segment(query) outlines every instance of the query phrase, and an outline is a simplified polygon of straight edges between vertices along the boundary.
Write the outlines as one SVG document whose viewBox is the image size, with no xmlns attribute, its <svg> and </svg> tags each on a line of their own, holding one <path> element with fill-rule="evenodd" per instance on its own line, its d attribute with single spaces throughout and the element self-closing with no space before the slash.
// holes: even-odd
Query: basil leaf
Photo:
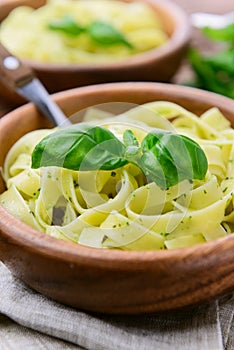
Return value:
<svg viewBox="0 0 234 350">
<path fill-rule="evenodd" d="M 218 28 L 204 27 L 202 30 L 204 34 L 208 37 L 213 40 L 223 41 L 227 41 L 234 42 L 234 23 L 232 23 L 223 28 Z"/>
<path fill-rule="evenodd" d="M 142 142 L 141 149 L 142 147 L 141 167 L 144 171 L 145 175 L 157 184 L 161 189 L 166 189 L 182 181 L 182 180 L 203 179 L 207 171 L 208 165 L 206 157 L 200 146 L 195 142 L 185 136 L 176 134 L 166 131 L 155 129 L 146 136 Z"/>
<path fill-rule="evenodd" d="M 223 95 L 234 99 L 234 64 L 233 66 L 234 58 L 234 23 L 232 23 L 223 28 L 216 28 L 206 27 L 202 28 L 203 34 L 211 40 L 223 42 L 223 49 L 215 50 L 218 52 L 211 54 L 204 54 L 200 53 L 195 50 L 190 50 L 188 57 L 195 74 L 195 81 L 186 85 L 191 85 Z"/>
<path fill-rule="evenodd" d="M 222 71 L 232 75 L 232 79 L 233 79 L 234 73 L 234 49 L 230 49 L 228 50 L 222 51 L 212 55 L 213 56 L 206 57 L 206 62 L 210 65 L 217 71 Z"/>
<path fill-rule="evenodd" d="M 80 123 L 51 134 L 44 138 L 35 148 L 32 155 L 32 168 L 37 168 L 41 167 L 54 166 L 62 167 L 74 170 L 112 170 L 121 167 L 129 162 L 124 158 L 125 146 L 117 139 L 113 133 L 106 129 L 98 126 L 94 127 L 83 123 Z"/>
<path fill-rule="evenodd" d="M 137 139 L 132 131 L 133 130 L 125 130 L 123 136 L 123 140 L 126 147 L 131 146 L 135 146 L 139 147 L 139 143 Z"/>
<path fill-rule="evenodd" d="M 76 23 L 70 14 L 66 15 L 60 19 L 54 20 L 50 22 L 49 21 L 48 28 L 52 30 L 64 32 L 64 33 L 69 35 L 76 36 L 80 35 L 81 33 L 85 31 L 85 29 L 79 25 L 78 25 L 77 21 Z"/>
<path fill-rule="evenodd" d="M 138 165 L 141 154 L 141 148 L 137 139 L 132 131 L 133 130 L 125 130 L 124 134 L 123 135 L 123 140 L 126 147 L 125 153 L 124 155 L 126 159 L 130 162 L 136 164 L 134 165 Z"/>
<path fill-rule="evenodd" d="M 234 50 L 225 51 L 212 56 L 203 56 L 196 50 L 190 49 L 188 54 L 188 58 L 193 69 L 196 75 L 196 87 L 215 92 L 229 97 L 234 98 L 234 73 L 232 70 L 231 65 L 233 65 L 234 59 Z"/>
<path fill-rule="evenodd" d="M 96 21 L 91 23 L 89 27 L 88 26 L 87 31 L 91 39 L 97 43 L 103 45 L 105 45 L 110 46 L 108 45 L 122 44 L 132 49 L 133 45 L 126 39 L 124 35 L 111 25 L 107 23 L 99 21 Z"/>
</svg>

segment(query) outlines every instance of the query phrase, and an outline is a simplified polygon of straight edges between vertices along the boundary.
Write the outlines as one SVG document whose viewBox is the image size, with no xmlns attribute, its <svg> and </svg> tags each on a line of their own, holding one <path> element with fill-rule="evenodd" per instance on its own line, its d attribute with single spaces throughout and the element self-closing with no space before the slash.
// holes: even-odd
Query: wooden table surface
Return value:
<svg viewBox="0 0 234 350">
<path fill-rule="evenodd" d="M 194 12 L 207 12 L 214 13 L 223 14 L 230 11 L 234 11 L 234 0 L 216 0 L 218 1 L 212 0 L 171 0 L 181 6 L 186 12 L 189 15 Z M 191 75 L 191 71 L 185 59 L 178 72 L 173 79 L 173 83 L 181 84 L 188 79 Z M 203 48 L 205 44 L 203 39 L 198 30 L 193 29 L 192 37 L 191 42 L 198 47 Z M 0 96 L 0 117 L 2 116 L 14 108 L 13 104 L 5 100 Z"/>
</svg>

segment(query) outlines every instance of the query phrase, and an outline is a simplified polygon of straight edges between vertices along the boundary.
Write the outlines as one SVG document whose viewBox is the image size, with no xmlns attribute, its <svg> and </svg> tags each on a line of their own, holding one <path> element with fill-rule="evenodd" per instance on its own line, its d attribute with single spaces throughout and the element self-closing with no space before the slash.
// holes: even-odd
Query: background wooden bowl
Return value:
<svg viewBox="0 0 234 350">
<path fill-rule="evenodd" d="M 38 63 L 37 62 L 24 60 L 26 64 L 33 68 L 38 77 L 44 84 L 49 92 L 54 92 L 91 84 L 120 81 L 155 81 L 168 82 L 177 70 L 185 53 L 190 37 L 190 26 L 188 18 L 182 9 L 177 5 L 167 0 L 143 0 L 151 5 L 159 15 L 170 38 L 164 45 L 153 50 L 140 54 L 134 56 L 120 62 L 94 65 L 90 64 L 74 65 L 69 65 Z M 27 5 L 37 9 L 47 2 L 44 0 L 2 0 L 0 3 L 0 22 L 9 14 L 11 10 L 20 5 Z M 15 102 L 17 105 L 22 104 L 23 100 L 4 87 L 0 81 L 0 95 Z M 136 0 L 123 0 L 127 2 L 131 2 Z"/>
<path fill-rule="evenodd" d="M 0 258 L 17 277 L 36 290 L 62 303 L 87 310 L 109 313 L 139 313 L 172 310 L 204 302 L 229 292 L 234 289 L 234 235 L 192 247 L 167 251 L 130 252 L 115 250 L 103 250 L 85 247 L 59 240 L 38 232 L 13 217 L 0 206 Z M 157 100 L 168 100 L 179 104 L 195 113 L 200 114 L 212 106 L 218 106 L 234 126 L 234 101 L 218 95 L 190 88 L 172 85 L 152 83 L 114 83 L 80 88 L 56 94 L 54 98 L 69 116 L 84 108 L 101 103 L 112 102 L 127 102 L 140 104 Z M 0 166 L 2 166 L 7 152 L 19 137 L 32 130 L 49 126 L 47 120 L 41 116 L 33 106 L 29 104 L 15 110 L 0 120 Z M 4 184 L 1 178 L 0 192 L 4 191 Z"/>
</svg>

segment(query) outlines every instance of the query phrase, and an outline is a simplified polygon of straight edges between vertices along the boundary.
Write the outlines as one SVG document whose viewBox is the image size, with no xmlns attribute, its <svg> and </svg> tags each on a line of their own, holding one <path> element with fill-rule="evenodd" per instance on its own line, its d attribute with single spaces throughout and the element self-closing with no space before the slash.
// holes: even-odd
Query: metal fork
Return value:
<svg viewBox="0 0 234 350">
<path fill-rule="evenodd" d="M 71 123 L 59 107 L 51 98 L 49 94 L 30 68 L 22 63 L 19 59 L 14 56 L 0 43 L 0 79 L 4 84 L 35 105 L 54 125 L 64 127 L 71 125 Z"/>
</svg>

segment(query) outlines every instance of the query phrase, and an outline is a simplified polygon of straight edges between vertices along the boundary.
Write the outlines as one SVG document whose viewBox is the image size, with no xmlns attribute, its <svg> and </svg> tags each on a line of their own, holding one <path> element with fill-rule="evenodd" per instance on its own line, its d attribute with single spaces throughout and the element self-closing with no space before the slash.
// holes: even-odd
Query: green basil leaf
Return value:
<svg viewBox="0 0 234 350">
<path fill-rule="evenodd" d="M 133 130 L 125 130 L 123 137 L 124 144 L 126 147 L 125 153 L 124 155 L 126 159 L 130 162 L 135 164 L 138 165 L 140 156 L 141 156 L 141 148 L 137 139 L 132 131 Z"/>
<path fill-rule="evenodd" d="M 202 29 L 204 34 L 208 37 L 213 40 L 223 41 L 227 41 L 234 42 L 234 23 L 232 23 L 223 28 L 217 28 L 205 27 Z"/>
<path fill-rule="evenodd" d="M 80 35 L 81 33 L 85 31 L 86 30 L 82 27 L 76 22 L 74 20 L 71 15 L 68 14 L 63 17 L 59 19 L 54 20 L 50 22 L 49 21 L 48 27 L 49 29 L 62 32 L 69 35 L 76 36 Z"/>
<path fill-rule="evenodd" d="M 222 48 L 212 55 L 199 53 L 198 51 L 193 49 L 189 51 L 188 58 L 195 73 L 195 82 L 191 83 L 199 88 L 211 91 L 234 99 L 234 64 L 233 66 L 234 58 L 234 23 L 232 23 L 223 28 L 218 28 L 206 27 L 202 28 L 203 34 L 210 39 L 222 42 L 225 44 Z"/>
<path fill-rule="evenodd" d="M 185 136 L 157 129 L 155 129 L 146 136 L 142 142 L 141 148 L 142 148 L 141 166 L 146 176 L 156 183 L 163 189 L 166 189 L 184 180 L 203 179 L 206 174 L 208 166 L 207 159 L 204 152 L 197 143 Z"/>
<path fill-rule="evenodd" d="M 133 45 L 127 40 L 125 36 L 114 27 L 111 25 L 107 23 L 99 21 L 96 21 L 91 23 L 89 27 L 88 26 L 87 31 L 91 39 L 97 43 L 103 45 L 109 46 L 111 45 L 122 44 L 132 49 Z"/>
<path fill-rule="evenodd" d="M 139 147 L 139 143 L 137 139 L 132 131 L 133 130 L 125 130 L 123 136 L 123 140 L 126 147 L 132 146 L 136 146 Z"/>
<path fill-rule="evenodd" d="M 211 56 L 206 57 L 206 62 L 212 66 L 216 71 L 222 71 L 232 75 L 232 80 L 234 76 L 234 51 L 233 49 L 229 50 L 231 49 L 227 50 L 221 51 Z"/>
<path fill-rule="evenodd" d="M 128 163 L 124 156 L 126 148 L 115 136 L 112 132 L 102 127 L 96 126 L 94 127 L 88 124 L 80 123 L 53 133 L 44 138 L 35 148 L 32 155 L 32 168 L 55 166 L 76 170 L 81 170 L 85 171 L 90 170 L 112 170 L 121 167 Z"/>
<path fill-rule="evenodd" d="M 200 88 L 218 93 L 229 97 L 234 98 L 234 74 L 231 69 L 231 66 L 234 59 L 234 50 L 230 51 L 230 57 L 228 53 L 220 53 L 216 55 L 211 56 L 202 56 L 198 51 L 194 49 L 190 49 L 188 53 L 188 58 L 196 76 L 196 86 Z"/>
</svg>

